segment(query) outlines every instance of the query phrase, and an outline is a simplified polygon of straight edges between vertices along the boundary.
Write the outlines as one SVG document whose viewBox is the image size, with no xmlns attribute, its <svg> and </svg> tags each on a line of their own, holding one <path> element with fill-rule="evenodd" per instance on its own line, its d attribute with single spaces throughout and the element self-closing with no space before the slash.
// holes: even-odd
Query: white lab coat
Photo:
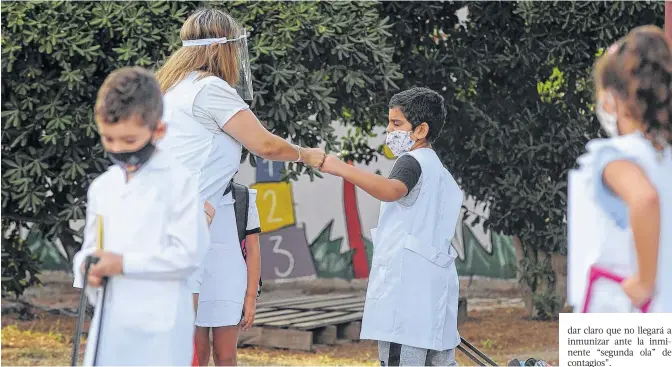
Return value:
<svg viewBox="0 0 672 367">
<path fill-rule="evenodd" d="M 189 281 L 192 293 L 199 293 L 198 313 L 195 324 L 203 327 L 216 327 L 236 325 L 240 322 L 247 282 L 247 269 L 241 253 L 237 232 L 232 194 L 222 195 L 240 165 L 242 145 L 222 130 L 225 125 L 237 112 L 250 108 L 225 81 L 212 75 L 198 80 L 198 74 L 194 72 L 170 89 L 164 96 L 167 131 L 159 146 L 173 155 L 198 179 L 200 198 L 209 202 L 215 207 L 215 215 L 209 229 L 210 241 L 204 263 Z M 209 117 L 204 121 L 195 116 L 196 109 L 205 109 Z"/>
<path fill-rule="evenodd" d="M 596 139 L 588 143 L 587 152 L 578 159 L 579 167 L 569 173 L 568 196 L 568 303 L 573 306 L 575 312 L 581 312 L 586 301 L 585 297 L 589 284 L 589 271 L 592 266 L 598 267 L 618 276 L 626 278 L 637 272 L 637 259 L 630 225 L 618 225 L 611 214 L 598 201 L 598 190 L 604 190 L 597 156 L 606 149 L 614 151 L 625 159 L 636 162 L 657 189 L 661 205 L 661 230 L 657 281 L 653 301 L 648 312 L 672 312 L 672 288 L 668 285 L 672 275 L 669 265 L 672 259 L 672 153 L 669 148 L 662 156 L 654 150 L 651 144 L 639 132 L 629 135 L 608 139 Z M 600 278 L 594 282 L 587 312 L 637 312 L 617 282 Z M 608 208 L 621 218 L 628 218 L 627 210 L 623 204 Z M 667 286 L 662 279 L 668 279 Z"/>
<path fill-rule="evenodd" d="M 186 281 L 202 261 L 205 251 L 199 247 L 199 227 L 207 226 L 202 202 L 199 198 L 197 180 L 167 153 L 158 151 L 127 183 L 123 171 L 117 166 L 113 166 L 91 183 L 88 194 L 87 213 L 83 247 L 74 257 L 75 287 L 81 287 L 83 283 L 81 268 L 86 256 L 96 251 L 98 238 L 96 216 L 102 216 L 104 225 L 103 250 L 123 254 L 123 275 L 111 277 L 107 285 L 101 334 L 98 330 L 101 296 L 89 300 L 97 305 L 91 326 L 83 365 L 92 365 L 96 340 L 100 337 L 97 364 L 117 366 L 128 365 L 189 365 L 192 357 L 194 320 L 193 301 Z"/>
<path fill-rule="evenodd" d="M 409 195 L 418 195 L 416 200 L 411 206 L 405 206 L 402 201 L 381 204 L 378 228 L 371 230 L 374 251 L 366 297 L 361 333 L 362 339 L 392 342 L 424 349 L 437 350 L 453 349 L 459 344 L 460 338 L 457 328 L 457 312 L 459 292 L 459 282 L 455 265 L 456 251 L 451 245 L 463 201 L 463 194 L 455 181 L 432 149 L 419 149 L 408 153 L 418 161 L 422 169 L 421 178 Z M 419 187 L 419 193 L 412 192 Z"/>
</svg>

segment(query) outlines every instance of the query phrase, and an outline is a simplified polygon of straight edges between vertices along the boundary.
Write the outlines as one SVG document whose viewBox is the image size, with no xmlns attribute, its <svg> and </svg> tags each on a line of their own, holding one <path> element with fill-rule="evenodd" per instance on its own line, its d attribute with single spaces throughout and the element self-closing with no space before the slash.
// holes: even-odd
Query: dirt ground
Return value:
<svg viewBox="0 0 672 367">
<path fill-rule="evenodd" d="M 532 357 L 543 359 L 553 365 L 558 364 L 558 321 L 541 322 L 527 319 L 519 299 L 497 293 L 497 298 L 485 299 L 479 293 L 479 298 L 468 299 L 469 318 L 459 328 L 460 334 L 500 365 L 505 365 L 513 358 L 525 359 Z M 2 351 L 1 364 L 17 366 L 40 365 L 69 365 L 76 318 L 69 316 L 57 315 L 44 311 L 34 310 L 29 314 L 3 311 L 1 343 Z M 314 365 L 359 365 L 378 366 L 376 345 L 370 340 L 330 346 L 317 346 L 313 352 L 305 352 L 251 347 L 239 348 L 239 365 Z M 45 281 L 45 286 L 30 290 L 23 299 L 33 304 L 69 310 L 76 309 L 78 293 L 72 289 L 67 279 Z M 287 298 L 298 292 L 268 292 L 263 300 Z M 457 352 L 458 363 L 463 366 L 475 365 L 463 353 Z"/>
</svg>

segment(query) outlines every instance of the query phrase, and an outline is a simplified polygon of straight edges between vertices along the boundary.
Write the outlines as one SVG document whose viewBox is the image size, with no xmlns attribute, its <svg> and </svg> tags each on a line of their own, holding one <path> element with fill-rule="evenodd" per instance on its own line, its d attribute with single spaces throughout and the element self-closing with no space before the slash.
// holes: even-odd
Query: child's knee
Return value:
<svg viewBox="0 0 672 367">
<path fill-rule="evenodd" d="M 215 350 L 215 354 L 214 357 L 216 365 L 221 366 L 235 366 L 237 363 L 237 356 L 236 349 L 230 350 L 227 347 L 226 350 Z"/>
</svg>

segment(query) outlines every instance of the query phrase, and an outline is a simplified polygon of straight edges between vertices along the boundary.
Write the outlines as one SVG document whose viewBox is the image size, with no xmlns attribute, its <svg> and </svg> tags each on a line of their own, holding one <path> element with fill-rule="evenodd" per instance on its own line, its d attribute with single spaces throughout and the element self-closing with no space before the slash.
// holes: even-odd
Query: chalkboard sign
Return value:
<svg viewBox="0 0 672 367">
<path fill-rule="evenodd" d="M 261 276 L 263 280 L 284 279 L 312 276 L 316 275 L 315 267 L 304 229 L 293 226 L 267 233 L 260 234 L 260 244 L 262 263 Z"/>
<path fill-rule="evenodd" d="M 284 162 L 278 162 L 266 160 L 261 158 L 257 158 L 256 177 L 256 183 L 267 182 L 280 182 L 282 179 L 282 175 L 281 171 L 284 169 Z"/>
<path fill-rule="evenodd" d="M 268 182 L 264 183 L 256 183 L 250 187 L 257 190 L 256 202 L 262 231 L 267 232 L 294 225 L 295 222 L 292 197 L 290 184 L 286 182 Z"/>
</svg>

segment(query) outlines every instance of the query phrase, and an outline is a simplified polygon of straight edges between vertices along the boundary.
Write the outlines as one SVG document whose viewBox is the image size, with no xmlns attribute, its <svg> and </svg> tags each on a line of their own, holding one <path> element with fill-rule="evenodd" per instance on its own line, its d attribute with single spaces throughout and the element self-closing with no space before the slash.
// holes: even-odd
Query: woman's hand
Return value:
<svg viewBox="0 0 672 367">
<path fill-rule="evenodd" d="M 319 170 L 322 166 L 326 157 L 326 153 L 322 149 L 318 148 L 300 148 L 301 154 L 301 161 L 307 164 L 313 168 Z"/>
<path fill-rule="evenodd" d="M 248 330 L 253 325 L 256 311 L 256 295 L 246 295 L 244 300 L 243 311 L 243 317 L 240 323 L 242 330 Z"/>
<path fill-rule="evenodd" d="M 205 201 L 204 206 L 205 211 L 207 219 L 208 226 L 210 226 L 214 217 L 215 213 L 215 210 L 213 206 L 207 201 Z"/>
</svg>

